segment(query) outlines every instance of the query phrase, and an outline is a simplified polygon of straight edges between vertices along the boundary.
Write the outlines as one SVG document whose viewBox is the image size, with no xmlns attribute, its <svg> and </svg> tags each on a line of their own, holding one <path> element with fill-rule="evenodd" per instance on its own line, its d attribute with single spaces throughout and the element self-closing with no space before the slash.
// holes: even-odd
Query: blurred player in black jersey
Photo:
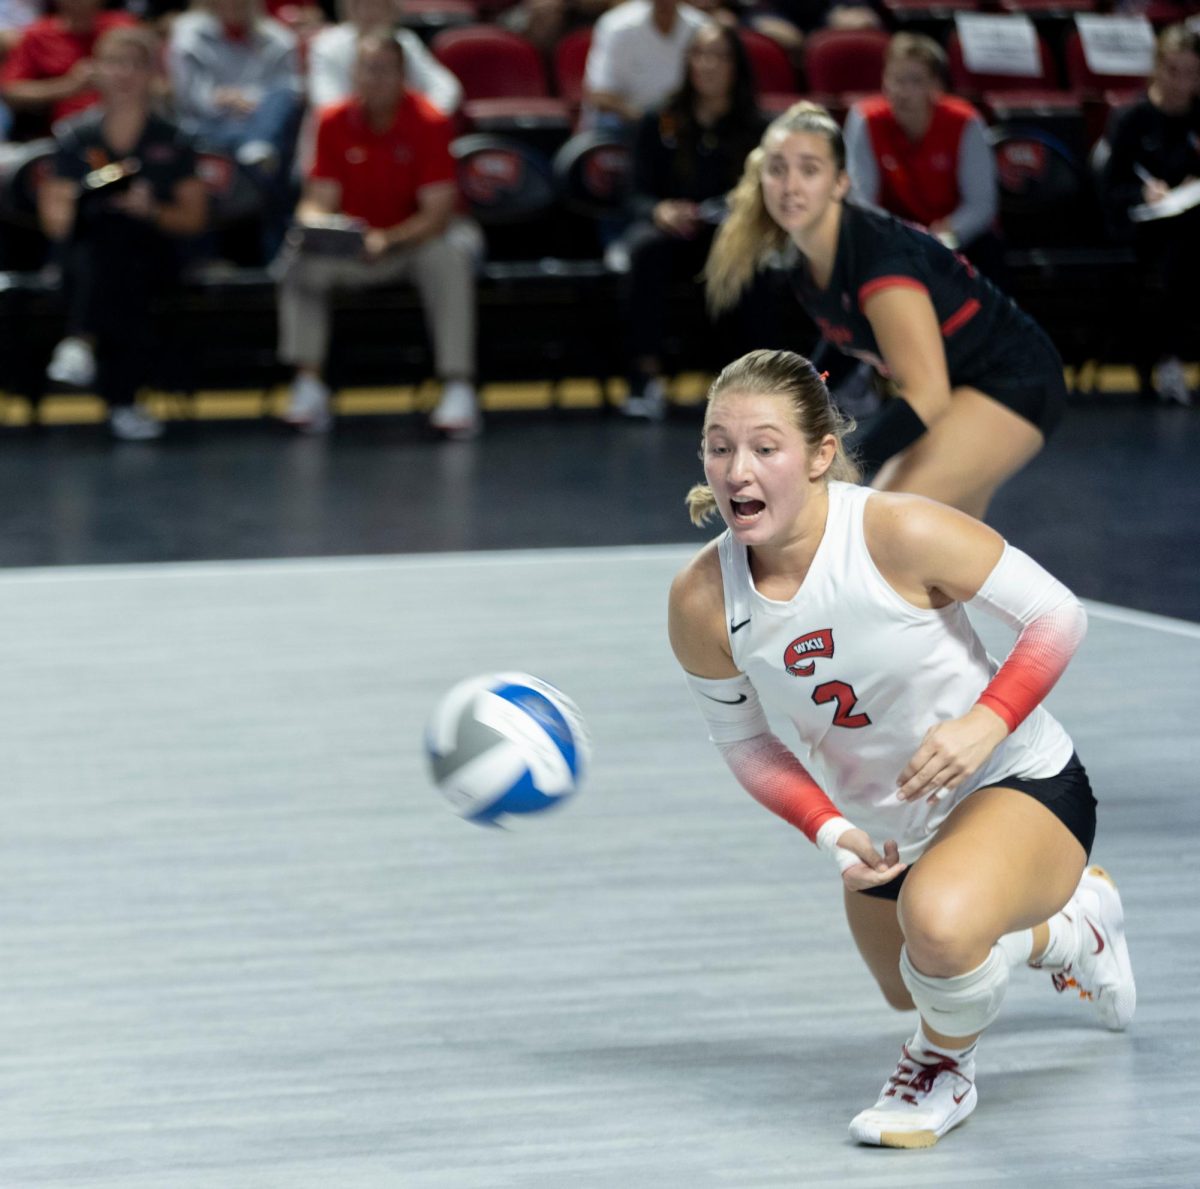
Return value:
<svg viewBox="0 0 1200 1189">
<path fill-rule="evenodd" d="M 796 295 L 828 341 L 845 353 L 867 361 L 892 382 L 894 393 L 852 447 L 877 488 L 923 494 L 982 518 L 997 487 L 1037 454 L 1062 414 L 1066 395 L 1061 358 L 1043 329 L 968 263 L 920 227 L 845 202 L 849 186 L 841 129 L 823 108 L 803 101 L 775 120 L 750 158 L 731 201 L 731 212 L 715 242 L 705 270 L 710 304 L 719 310 L 733 303 L 772 251 L 785 250 Z"/>
</svg>

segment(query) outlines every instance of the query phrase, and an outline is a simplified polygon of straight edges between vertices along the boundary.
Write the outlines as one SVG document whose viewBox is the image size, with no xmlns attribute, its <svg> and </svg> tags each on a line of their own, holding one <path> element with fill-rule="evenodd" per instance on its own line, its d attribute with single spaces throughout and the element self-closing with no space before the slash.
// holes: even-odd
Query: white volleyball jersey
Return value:
<svg viewBox="0 0 1200 1189">
<path fill-rule="evenodd" d="M 754 588 L 746 550 L 727 530 L 718 544 L 733 661 L 751 680 L 768 715 L 789 718 L 804 745 L 798 755 L 845 816 L 879 843 L 895 838 L 904 862 L 917 858 L 952 808 L 964 797 L 1007 776 L 1037 778 L 1055 775 L 1069 761 L 1074 747 L 1061 725 L 1040 705 L 999 746 L 984 767 L 956 791 L 929 805 L 924 797 L 908 803 L 897 800 L 898 777 L 932 725 L 964 715 L 974 705 L 1000 665 L 989 657 L 960 602 L 938 609 L 921 609 L 907 602 L 879 573 L 865 543 L 862 517 L 870 489 L 830 481 L 828 522 L 809 570 L 798 592 L 787 602 L 766 598 Z"/>
</svg>

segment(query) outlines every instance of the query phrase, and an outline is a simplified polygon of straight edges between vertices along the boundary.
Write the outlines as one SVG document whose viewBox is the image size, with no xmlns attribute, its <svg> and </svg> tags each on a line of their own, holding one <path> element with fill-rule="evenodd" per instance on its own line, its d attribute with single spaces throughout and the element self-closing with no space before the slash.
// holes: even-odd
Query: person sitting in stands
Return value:
<svg viewBox="0 0 1200 1189">
<path fill-rule="evenodd" d="M 401 0 L 340 0 L 341 23 L 321 29 L 310 44 L 308 54 L 308 95 L 310 108 L 317 110 L 349 97 L 353 89 L 353 71 L 359 38 L 368 31 L 392 31 L 404 50 L 407 87 L 425 98 L 444 115 L 454 115 L 463 99 L 462 87 L 457 77 L 437 60 L 414 31 L 394 26 L 402 13 Z"/>
<path fill-rule="evenodd" d="M 130 440 L 152 439 L 162 433 L 161 423 L 134 403 L 153 352 L 152 301 L 177 281 L 179 241 L 200 235 L 207 222 L 207 193 L 196 171 L 195 152 L 189 139 L 173 124 L 152 112 L 152 100 L 158 88 L 160 45 L 152 30 L 136 27 L 116 27 L 105 34 L 96 46 L 95 77 L 102 103 L 58 126 L 53 173 L 38 189 L 41 229 L 62 248 L 63 278 L 68 304 L 68 336 L 56 348 L 47 374 L 53 381 L 85 388 L 94 384 L 110 408 L 110 427 L 115 437 Z"/>
<path fill-rule="evenodd" d="M 1159 202 L 1182 183 L 1200 178 L 1200 34 L 1180 24 L 1166 28 L 1158 37 L 1154 68 L 1146 96 L 1114 114 L 1106 137 L 1110 153 L 1102 172 L 1101 191 L 1114 223 L 1132 235 L 1140 279 L 1134 336 L 1144 394 L 1149 391 L 1152 372 L 1154 389 L 1161 399 L 1187 405 L 1193 400 L 1182 359 L 1196 354 L 1200 324 L 1195 280 L 1200 272 L 1200 208 L 1194 207 L 1169 217 L 1130 223 L 1131 208 Z"/>
<path fill-rule="evenodd" d="M 852 195 L 859 204 L 873 206 L 927 227 L 950 248 L 960 250 L 994 280 L 1001 248 L 994 229 L 999 209 L 996 168 L 981 115 L 968 101 L 944 94 L 947 65 L 946 54 L 934 39 L 918 34 L 898 33 L 889 42 L 884 70 L 882 95 L 861 100 L 850 107 L 844 131 Z"/>
<path fill-rule="evenodd" d="M 643 113 L 662 104 L 681 85 L 685 72 L 687 48 L 696 30 L 708 20 L 701 12 L 676 0 L 626 0 L 604 14 L 596 23 L 587 59 L 584 84 L 585 122 L 594 126 L 628 128 L 641 118 Z"/>
<path fill-rule="evenodd" d="M 96 87 L 96 64 L 93 58 L 94 48 L 105 32 L 120 26 L 138 23 L 126 12 L 104 10 L 104 0 L 56 0 L 57 11 L 32 22 L 23 30 L 0 69 L 0 97 L 14 113 L 26 113 L 28 134 L 43 135 L 53 123 L 99 102 L 100 95 Z"/>
<path fill-rule="evenodd" d="M 330 338 L 330 297 L 332 288 L 377 286 L 412 280 L 419 291 L 434 349 L 436 373 L 443 382 L 442 397 L 430 420 L 435 429 L 454 439 L 477 436 L 482 423 L 474 387 L 475 313 L 475 260 L 481 237 L 472 223 L 454 219 L 460 197 L 451 150 L 452 124 L 423 97 L 406 88 L 404 44 L 389 33 L 373 32 L 361 37 L 355 68 L 355 95 L 324 110 L 319 117 L 314 161 L 297 212 L 298 227 L 280 261 L 280 358 L 297 369 L 285 420 L 307 433 L 321 433 L 331 427 L 330 390 L 322 378 Z M 312 234 L 337 214 L 355 220 L 365 231 L 350 255 L 318 250 Z"/>
<path fill-rule="evenodd" d="M 301 107 L 302 90 L 296 37 L 285 26 L 261 13 L 259 0 L 208 0 L 205 7 L 183 14 L 173 24 L 169 50 L 169 66 L 176 109 L 184 127 L 208 145 L 232 153 L 239 162 L 265 176 L 277 176 L 287 169 L 292 155 Z"/>
<path fill-rule="evenodd" d="M 687 51 L 687 71 L 682 88 L 659 110 L 645 114 L 638 125 L 633 158 L 634 191 L 633 204 L 636 221 L 623 239 L 630 261 L 627 310 L 630 361 L 630 396 L 623 408 L 626 415 L 658 419 L 665 411 L 665 394 L 659 377 L 668 285 L 673 278 L 696 277 L 702 270 L 718 223 L 724 213 L 724 197 L 738 181 L 747 154 L 758 144 L 766 123 L 756 106 L 751 66 L 736 30 L 712 22 L 697 30 Z"/>
</svg>

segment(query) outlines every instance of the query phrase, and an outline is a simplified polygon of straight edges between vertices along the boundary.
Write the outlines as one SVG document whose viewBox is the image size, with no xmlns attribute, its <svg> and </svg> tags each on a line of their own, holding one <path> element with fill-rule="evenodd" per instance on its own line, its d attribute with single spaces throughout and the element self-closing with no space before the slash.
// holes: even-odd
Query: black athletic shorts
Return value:
<svg viewBox="0 0 1200 1189">
<path fill-rule="evenodd" d="M 1094 840 L 1096 825 L 1096 803 L 1087 774 L 1075 753 L 1060 772 L 1051 777 L 1030 779 L 1010 776 L 994 780 L 988 787 L 1013 788 L 1025 793 L 1047 807 L 1067 827 L 1089 856 Z M 902 886 L 911 868 L 907 869 L 887 884 L 862 890 L 861 894 L 896 901 Z"/>
<path fill-rule="evenodd" d="M 1034 425 L 1048 438 L 1062 418 L 1068 395 L 1063 375 L 1063 363 L 1053 343 L 1042 329 L 1029 318 L 1019 336 L 1012 333 L 1001 335 L 993 350 L 981 353 L 951 378 L 953 386 L 971 386 L 1000 403 Z"/>
</svg>

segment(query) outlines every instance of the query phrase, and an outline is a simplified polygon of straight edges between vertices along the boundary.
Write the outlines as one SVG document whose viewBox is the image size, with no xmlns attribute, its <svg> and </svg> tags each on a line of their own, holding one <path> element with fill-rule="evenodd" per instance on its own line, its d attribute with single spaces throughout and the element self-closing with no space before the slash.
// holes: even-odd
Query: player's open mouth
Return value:
<svg viewBox="0 0 1200 1189">
<path fill-rule="evenodd" d="M 743 522 L 748 522 L 753 520 L 764 511 L 765 505 L 763 501 L 755 499 L 731 501 L 732 512 L 736 521 Z"/>
</svg>

